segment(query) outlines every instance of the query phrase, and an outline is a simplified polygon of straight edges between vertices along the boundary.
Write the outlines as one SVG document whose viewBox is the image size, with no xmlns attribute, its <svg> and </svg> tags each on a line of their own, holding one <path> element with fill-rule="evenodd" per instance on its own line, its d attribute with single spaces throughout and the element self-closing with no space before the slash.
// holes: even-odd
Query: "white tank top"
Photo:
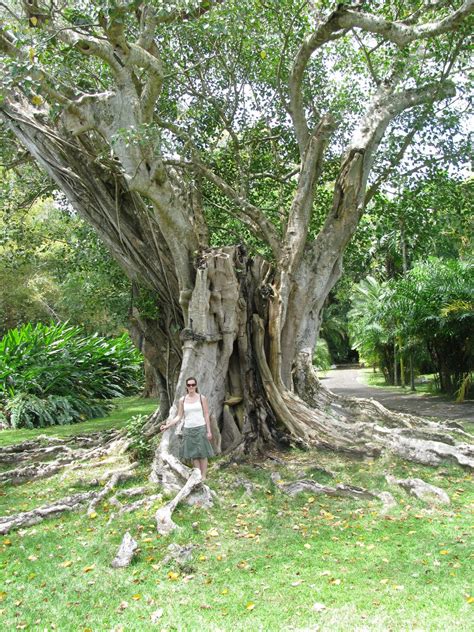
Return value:
<svg viewBox="0 0 474 632">
<path fill-rule="evenodd" d="M 201 404 L 200 398 L 198 398 L 197 401 L 190 403 L 184 400 L 184 425 L 186 428 L 197 427 L 205 425 L 205 421 Z"/>
</svg>

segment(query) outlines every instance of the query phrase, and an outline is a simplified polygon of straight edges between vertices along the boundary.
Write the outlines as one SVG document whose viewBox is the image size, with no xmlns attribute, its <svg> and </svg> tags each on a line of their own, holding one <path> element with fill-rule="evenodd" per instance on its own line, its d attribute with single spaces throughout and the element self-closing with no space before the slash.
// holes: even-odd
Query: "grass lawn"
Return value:
<svg viewBox="0 0 474 632">
<path fill-rule="evenodd" d="M 374 371 L 370 368 L 362 369 L 362 375 L 367 386 L 383 388 L 387 390 L 391 390 L 395 392 L 408 393 L 412 392 L 410 389 L 410 385 L 408 382 L 404 390 L 401 386 L 395 386 L 387 385 L 383 373 L 380 371 Z M 436 394 L 433 389 L 434 388 L 432 380 L 434 379 L 434 375 L 419 376 L 430 380 L 429 382 L 419 383 L 415 383 L 415 392 L 418 394 Z"/>
<path fill-rule="evenodd" d="M 71 513 L 0 537 L 0 625 L 2 630 L 120 631 L 165 630 L 170 631 L 265 630 L 472 630 L 474 602 L 472 580 L 472 514 L 474 489 L 466 472 L 449 464 L 437 469 L 383 459 L 356 462 L 330 453 L 292 451 L 277 455 L 284 463 L 269 460 L 218 469 L 219 459 L 211 466 L 209 484 L 218 497 L 212 510 L 180 506 L 172 516 L 181 528 L 165 538 L 156 535 L 154 512 L 167 498 L 137 512 L 113 517 L 114 508 L 104 501 L 90 519 L 83 512 Z M 381 503 L 302 494 L 294 498 L 282 494 L 270 480 L 270 472 L 277 470 L 284 481 L 306 477 L 328 485 L 345 482 L 393 493 L 398 503 L 388 516 L 381 513 Z M 2 514 L 28 509 L 64 495 L 89 489 L 84 471 L 19 486 L 7 486 L 1 491 Z M 385 472 L 401 477 L 417 476 L 446 490 L 452 499 L 450 506 L 433 508 L 386 484 Z M 129 569 L 115 570 L 109 566 L 127 529 L 139 543 L 139 552 Z M 183 566 L 162 561 L 171 542 L 194 545 L 193 558 Z M 147 483 L 147 465 L 126 486 Z M 254 488 L 250 496 L 238 480 L 250 481 Z M 335 477 L 320 472 L 315 465 L 332 471 Z M 126 415 L 126 402 L 120 412 Z"/>
<path fill-rule="evenodd" d="M 0 447 L 25 441 L 36 438 L 39 435 L 44 435 L 61 437 L 68 437 L 77 434 L 89 433 L 123 427 L 132 416 L 140 414 L 150 414 L 158 407 L 158 401 L 152 398 L 146 399 L 135 396 L 133 397 L 117 398 L 115 407 L 108 416 L 99 418 L 91 419 L 87 421 L 76 424 L 52 427 L 40 429 L 17 429 L 0 431 Z"/>
</svg>

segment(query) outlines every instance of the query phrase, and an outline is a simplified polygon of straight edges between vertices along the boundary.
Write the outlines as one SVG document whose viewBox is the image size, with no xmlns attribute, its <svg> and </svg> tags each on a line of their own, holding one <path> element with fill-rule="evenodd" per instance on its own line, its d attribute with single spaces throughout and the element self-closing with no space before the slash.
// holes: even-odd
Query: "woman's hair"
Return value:
<svg viewBox="0 0 474 632">
<path fill-rule="evenodd" d="M 200 392 L 199 391 L 197 385 L 197 379 L 195 377 L 191 376 L 187 378 L 186 377 L 185 385 L 186 383 L 186 388 L 189 381 L 192 380 L 196 383 L 196 393 Z"/>
</svg>

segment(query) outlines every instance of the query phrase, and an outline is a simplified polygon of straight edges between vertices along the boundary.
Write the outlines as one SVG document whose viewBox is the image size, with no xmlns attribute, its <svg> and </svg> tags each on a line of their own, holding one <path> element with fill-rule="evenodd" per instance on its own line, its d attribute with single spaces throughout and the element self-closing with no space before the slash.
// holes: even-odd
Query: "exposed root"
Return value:
<svg viewBox="0 0 474 632">
<path fill-rule="evenodd" d="M 116 556 L 111 563 L 112 568 L 123 568 L 129 566 L 136 551 L 138 547 L 138 543 L 132 537 L 129 532 L 126 532 L 123 538 L 120 546 Z"/>
<path fill-rule="evenodd" d="M 17 528 L 31 526 L 43 521 L 44 519 L 56 516 L 66 512 L 74 511 L 81 508 L 85 504 L 91 501 L 99 493 L 95 491 L 90 491 L 69 496 L 61 499 L 51 504 L 42 506 L 30 511 L 21 513 L 11 516 L 6 516 L 0 517 L 0 534 L 6 534 L 11 530 Z"/>
<path fill-rule="evenodd" d="M 90 460 L 113 455 L 123 454 L 128 447 L 129 441 L 122 436 L 116 432 L 112 434 L 108 433 L 106 441 L 97 447 L 96 442 L 94 446 L 88 449 L 72 450 L 63 445 L 63 450 L 68 450 L 65 456 L 52 462 L 44 463 L 36 463 L 23 467 L 10 470 L 0 473 L 0 483 L 20 484 L 29 481 L 49 478 L 65 468 L 76 469 L 80 466 L 91 467 Z"/>
<path fill-rule="evenodd" d="M 401 487 L 410 494 L 422 500 L 431 504 L 450 504 L 450 499 L 447 493 L 442 489 L 427 483 L 421 479 L 417 478 L 397 479 L 391 475 L 387 475 L 386 479 L 389 484 L 402 486 Z"/>
<path fill-rule="evenodd" d="M 130 479 L 134 476 L 137 465 L 137 463 L 133 463 L 126 468 L 112 473 L 108 473 L 109 480 L 101 491 L 94 497 L 90 503 L 87 511 L 87 515 L 91 515 L 98 503 L 114 489 L 118 482 Z"/>
<path fill-rule="evenodd" d="M 187 497 L 193 490 L 196 487 L 201 484 L 202 480 L 200 471 L 197 468 L 192 470 L 192 472 L 186 483 L 174 498 L 169 503 L 158 509 L 155 515 L 155 519 L 157 524 L 157 531 L 162 535 L 167 535 L 179 526 L 175 523 L 174 523 L 171 517 L 173 512 L 180 501 Z"/>
<path fill-rule="evenodd" d="M 331 496 L 342 497 L 348 497 L 358 499 L 381 500 L 384 505 L 384 512 L 396 505 L 394 498 L 390 493 L 386 492 L 371 491 L 355 486 L 340 484 L 333 487 L 322 485 L 309 479 L 304 479 L 288 483 L 284 483 L 277 472 L 271 473 L 271 479 L 278 489 L 284 493 L 294 496 L 303 492 L 308 492 L 319 495 L 323 494 Z"/>
<path fill-rule="evenodd" d="M 30 440 L 20 443 L 0 448 L 0 464 L 7 465 L 13 464 L 16 465 L 28 461 L 33 462 L 47 460 L 52 456 L 56 456 L 61 454 L 66 457 L 81 449 L 89 449 L 106 444 L 119 437 L 122 431 L 114 430 L 98 432 L 89 434 L 77 435 L 66 438 L 61 438 L 45 435 L 40 435 L 34 440 Z"/>
<path fill-rule="evenodd" d="M 362 456 L 377 456 L 385 451 L 389 451 L 404 459 L 428 465 L 438 465 L 444 460 L 451 460 L 463 467 L 474 468 L 474 445 L 466 443 L 459 443 L 450 435 L 458 429 L 411 415 L 390 411 L 375 401 L 337 396 L 321 385 L 310 362 L 309 354 L 300 354 L 295 380 L 300 389 L 302 384 L 306 387 L 305 401 L 289 391 L 277 389 L 266 363 L 264 351 L 258 355 L 259 368 L 264 378 L 264 386 L 268 397 L 279 420 L 291 434 L 302 437 L 312 445 Z M 255 327 L 259 328 L 262 336 L 262 322 L 255 316 Z M 256 343 L 262 347 L 263 341 L 256 336 Z M 274 399 L 274 392 L 278 391 L 278 397 Z M 468 433 L 463 432 L 463 436 L 470 437 Z M 315 409 L 308 407 L 309 402 Z"/>
<path fill-rule="evenodd" d="M 154 494 L 140 500 L 128 504 L 121 507 L 119 511 L 119 514 L 129 513 L 134 511 L 144 506 L 149 507 L 155 502 L 163 500 L 162 494 Z"/>
</svg>

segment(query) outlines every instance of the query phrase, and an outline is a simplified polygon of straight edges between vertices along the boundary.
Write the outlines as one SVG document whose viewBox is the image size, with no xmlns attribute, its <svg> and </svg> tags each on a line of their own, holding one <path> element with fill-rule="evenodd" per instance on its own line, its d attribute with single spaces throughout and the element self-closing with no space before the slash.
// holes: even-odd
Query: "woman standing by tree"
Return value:
<svg viewBox="0 0 474 632">
<path fill-rule="evenodd" d="M 171 420 L 160 427 L 161 432 L 180 422 L 184 415 L 184 420 L 180 453 L 180 459 L 192 459 L 194 467 L 200 470 L 203 481 L 206 477 L 208 458 L 214 456 L 214 452 L 210 443 L 212 436 L 207 398 L 198 393 L 196 377 L 189 377 L 186 381 L 187 394 L 180 398 L 177 415 Z"/>
</svg>

